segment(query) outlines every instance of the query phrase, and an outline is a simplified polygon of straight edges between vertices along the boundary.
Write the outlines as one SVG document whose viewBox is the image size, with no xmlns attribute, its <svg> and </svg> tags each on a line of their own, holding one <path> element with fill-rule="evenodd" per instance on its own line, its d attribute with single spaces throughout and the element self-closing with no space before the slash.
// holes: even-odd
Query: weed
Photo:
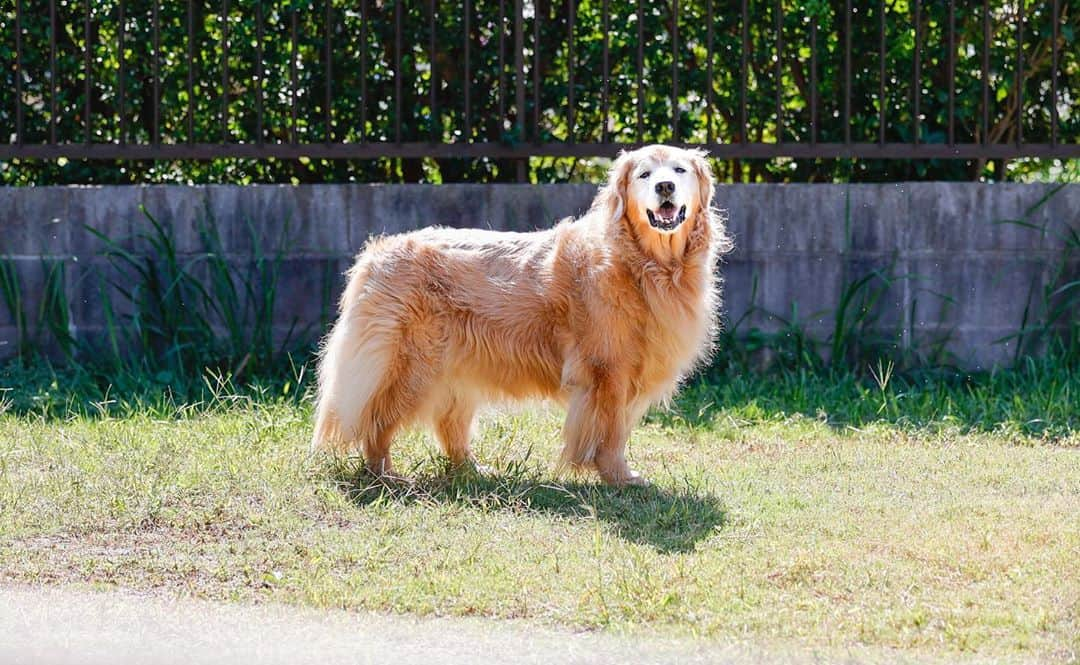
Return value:
<svg viewBox="0 0 1080 665">
<path fill-rule="evenodd" d="M 834 316 L 834 323 L 830 339 L 830 360 L 833 367 L 854 366 L 859 367 L 869 358 L 877 358 L 898 348 L 897 335 L 882 335 L 880 331 L 881 301 L 894 284 L 905 277 L 895 275 L 892 264 L 885 269 L 875 270 L 844 285 L 840 294 Z"/>
<path fill-rule="evenodd" d="M 0 297 L 10 313 L 16 337 L 15 359 L 24 365 L 39 364 L 48 371 L 58 359 L 61 373 L 99 384 L 100 391 L 116 390 L 147 395 L 154 388 L 180 399 L 202 399 L 205 373 L 212 372 L 239 382 L 257 376 L 256 384 L 271 377 L 291 377 L 290 369 L 302 368 L 318 333 L 313 324 L 301 329 L 296 319 L 283 329 L 274 326 L 282 264 L 290 239 L 289 226 L 270 250 L 252 222 L 246 222 L 252 253 L 241 260 L 227 257 L 217 225 L 208 208 L 197 224 L 202 250 L 190 255 L 180 253 L 172 229 L 143 208 L 145 227 L 131 238 L 113 238 L 87 226 L 87 230 L 104 244 L 101 253 L 111 271 L 93 270 L 82 278 L 97 284 L 104 329 L 100 336 L 74 335 L 66 289 L 66 263 L 55 258 L 42 261 L 43 286 L 36 299 L 40 304 L 35 312 L 28 311 L 29 292 L 13 259 L 0 259 Z M 329 310 L 329 289 L 323 289 L 323 310 Z M 129 239 L 146 249 L 131 251 Z"/>
<path fill-rule="evenodd" d="M 1051 188 L 1018 219 L 996 220 L 996 224 L 1010 224 L 1032 229 L 1044 237 L 1050 236 L 1061 242 L 1061 254 L 1049 267 L 1049 276 L 1040 290 L 1033 281 L 1030 288 L 1018 331 L 1002 338 L 998 342 L 1015 342 L 1014 362 L 1020 362 L 1022 357 L 1044 352 L 1052 346 L 1058 356 L 1073 366 L 1080 365 L 1080 279 L 1076 279 L 1074 271 L 1080 258 L 1080 226 L 1067 219 L 1052 219 L 1041 225 L 1031 222 L 1031 217 L 1065 187 L 1065 182 Z"/>
<path fill-rule="evenodd" d="M 878 358 L 876 366 L 876 372 L 873 367 L 869 370 L 878 387 L 880 395 L 880 405 L 876 413 L 880 415 L 890 406 L 889 391 L 889 385 L 893 376 L 894 367 L 894 363 L 890 360 L 883 366 L 881 358 Z M 896 409 L 893 409 L 894 414 Z"/>
<path fill-rule="evenodd" d="M 75 339 L 71 331 L 70 308 L 66 292 L 65 263 L 61 260 L 45 260 L 42 265 L 46 280 L 42 291 L 39 318 L 39 328 L 46 328 L 55 342 L 61 355 L 68 361 L 72 361 L 75 348 Z"/>
<path fill-rule="evenodd" d="M 16 261 L 9 258 L 1 258 L 0 263 L 0 296 L 10 315 L 16 335 L 16 351 L 14 355 L 17 360 L 25 363 L 51 349 L 57 352 L 66 360 L 72 360 L 76 341 L 71 333 L 70 310 L 65 287 L 66 273 L 64 260 L 41 259 L 40 267 L 44 282 L 40 292 L 37 312 L 32 318 L 27 311 L 27 299 Z"/>
<path fill-rule="evenodd" d="M 150 229 L 137 235 L 151 250 L 145 254 L 134 254 L 117 241 L 89 228 L 105 245 L 104 253 L 120 277 L 112 280 L 111 285 L 131 307 L 130 326 L 118 324 L 111 303 L 107 303 L 108 339 L 114 365 L 122 366 L 131 361 L 142 364 L 148 372 L 188 379 L 197 378 L 204 366 L 239 376 L 268 371 L 279 358 L 285 356 L 293 335 L 286 335 L 280 346 L 275 345 L 273 323 L 279 273 L 288 235 L 270 255 L 264 253 L 253 225 L 247 224 L 256 251 L 246 265 L 235 265 L 225 256 L 219 232 L 208 209 L 198 228 L 205 250 L 190 259 L 181 258 L 170 227 L 160 224 L 146 209 L 142 210 Z"/>
<path fill-rule="evenodd" d="M 4 257 L 0 262 L 0 293 L 11 316 L 16 336 L 16 357 L 21 361 L 28 360 L 34 350 L 29 334 L 23 300 L 23 288 L 15 261 Z"/>
</svg>

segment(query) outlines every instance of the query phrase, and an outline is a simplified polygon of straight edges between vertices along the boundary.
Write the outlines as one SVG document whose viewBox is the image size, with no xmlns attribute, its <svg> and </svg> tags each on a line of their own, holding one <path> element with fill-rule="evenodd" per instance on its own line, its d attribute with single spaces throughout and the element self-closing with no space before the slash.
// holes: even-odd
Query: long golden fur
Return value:
<svg viewBox="0 0 1080 665">
<path fill-rule="evenodd" d="M 624 457 L 629 432 L 649 406 L 665 400 L 710 349 L 719 306 L 720 280 L 715 271 L 718 255 L 730 248 L 721 217 L 712 207 L 713 179 L 703 153 L 662 146 L 651 146 L 620 155 L 589 211 L 582 218 L 565 220 L 548 230 L 528 234 L 435 228 L 370 240 L 349 272 L 338 320 L 322 349 L 313 446 L 341 454 L 360 447 L 372 472 L 391 474 L 390 447 L 396 431 L 412 423 L 431 425 L 446 455 L 456 464 L 473 462 L 469 445 L 475 412 L 485 402 L 509 398 L 552 397 L 567 406 L 561 462 L 575 468 L 595 468 L 606 482 L 618 484 L 643 482 Z"/>
</svg>

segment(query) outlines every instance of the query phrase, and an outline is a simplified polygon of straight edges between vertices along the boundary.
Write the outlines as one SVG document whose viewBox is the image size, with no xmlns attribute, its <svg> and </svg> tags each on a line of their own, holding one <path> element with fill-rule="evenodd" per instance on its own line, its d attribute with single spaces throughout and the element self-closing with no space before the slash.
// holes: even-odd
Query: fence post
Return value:
<svg viewBox="0 0 1080 665">
<path fill-rule="evenodd" d="M 523 144 L 525 137 L 525 92 L 524 69 L 524 22 L 522 0 L 515 0 L 515 24 L 514 28 L 515 50 L 515 71 L 516 139 L 519 144 Z M 516 180 L 520 183 L 526 182 L 527 174 L 527 159 L 517 159 L 516 164 Z"/>
</svg>

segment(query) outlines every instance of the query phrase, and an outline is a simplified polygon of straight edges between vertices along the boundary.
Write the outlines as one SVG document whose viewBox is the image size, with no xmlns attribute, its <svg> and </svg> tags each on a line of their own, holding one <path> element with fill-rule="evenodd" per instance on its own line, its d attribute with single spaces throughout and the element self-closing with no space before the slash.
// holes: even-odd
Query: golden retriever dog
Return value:
<svg viewBox="0 0 1080 665">
<path fill-rule="evenodd" d="M 650 406 L 664 401 L 676 391 L 680 382 L 710 351 L 718 313 L 721 280 L 715 271 L 719 255 L 730 247 L 720 213 L 712 208 L 713 178 L 702 152 L 657 145 L 620 154 L 587 214 L 543 231 L 524 233 L 432 228 L 370 240 L 349 272 L 338 319 L 321 350 L 313 447 L 341 454 L 360 448 L 370 472 L 392 476 L 390 449 L 396 431 L 413 423 L 429 424 L 452 464 L 476 464 L 469 445 L 476 411 L 483 403 L 505 399 L 552 398 L 566 405 L 561 464 L 577 469 L 595 469 L 607 484 L 642 484 L 645 479 L 628 465 L 625 454 L 629 432 Z"/>
</svg>

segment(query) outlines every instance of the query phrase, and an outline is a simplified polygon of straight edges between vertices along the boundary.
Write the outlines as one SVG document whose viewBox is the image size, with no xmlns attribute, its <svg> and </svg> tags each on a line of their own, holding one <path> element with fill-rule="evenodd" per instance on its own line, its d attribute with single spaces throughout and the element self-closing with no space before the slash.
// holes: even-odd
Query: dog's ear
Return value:
<svg viewBox="0 0 1080 665">
<path fill-rule="evenodd" d="M 633 159 L 631 153 L 621 150 L 608 173 L 608 182 L 601 188 L 593 205 L 593 209 L 602 213 L 607 220 L 616 221 L 622 218 L 626 211 L 627 186 L 633 165 Z"/>
<path fill-rule="evenodd" d="M 691 165 L 698 179 L 699 191 L 699 202 L 704 218 L 709 223 L 696 227 L 704 232 L 703 237 L 716 255 L 722 255 L 731 251 L 734 245 L 726 230 L 726 218 L 723 212 L 713 206 L 714 186 L 713 171 L 706 157 L 707 153 L 702 150 L 691 150 Z"/>
<path fill-rule="evenodd" d="M 702 150 L 697 149 L 689 151 L 691 156 L 690 159 L 692 167 L 698 180 L 699 198 L 700 198 L 699 205 L 701 211 L 709 211 L 712 204 L 714 189 L 714 181 L 712 168 L 706 158 L 707 153 Z"/>
</svg>

